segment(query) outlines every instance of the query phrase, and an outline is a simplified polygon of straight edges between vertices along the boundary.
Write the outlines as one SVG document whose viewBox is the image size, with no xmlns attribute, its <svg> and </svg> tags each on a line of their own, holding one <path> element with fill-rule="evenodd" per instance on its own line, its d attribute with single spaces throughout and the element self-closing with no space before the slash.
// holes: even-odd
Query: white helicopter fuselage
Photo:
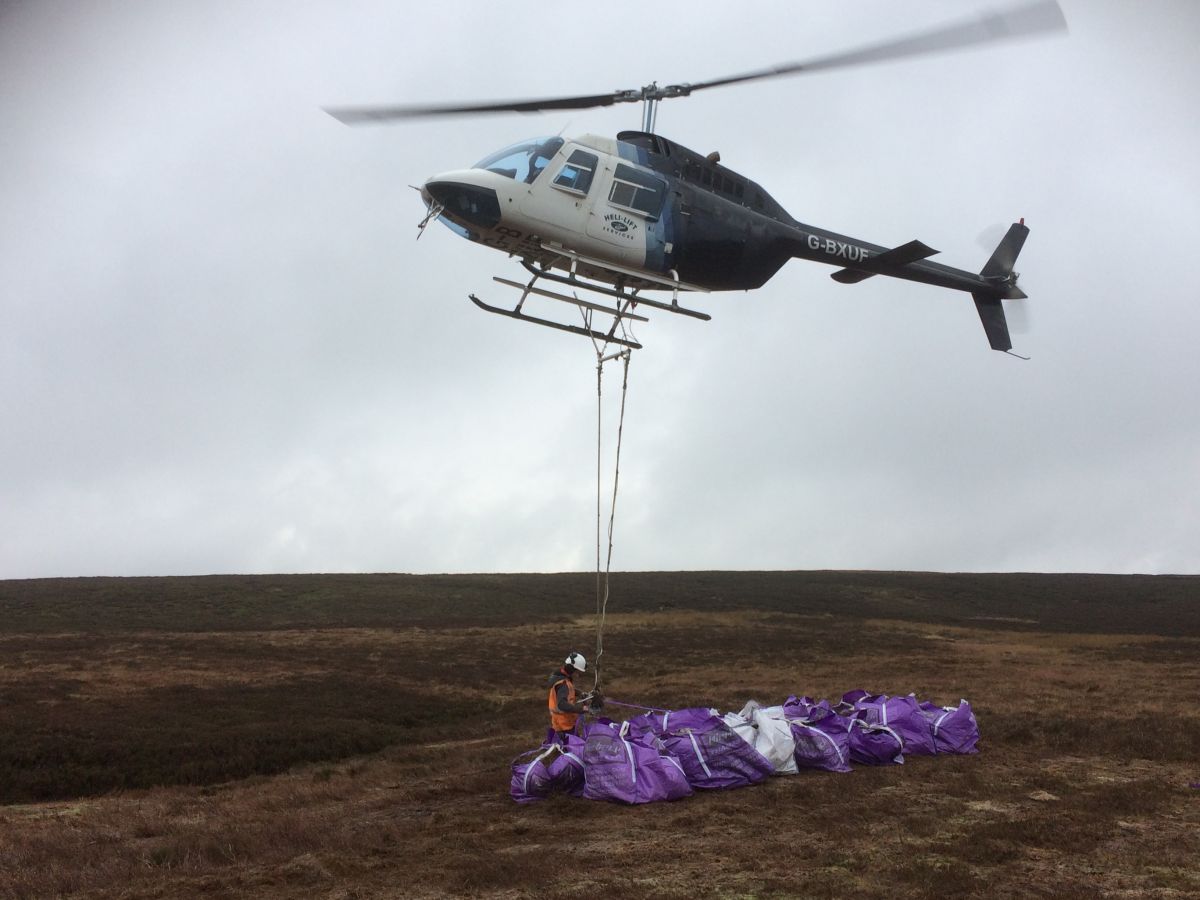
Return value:
<svg viewBox="0 0 1200 900">
<path fill-rule="evenodd" d="M 422 198 L 452 230 L 474 242 L 543 265 L 564 267 L 563 249 L 624 268 L 662 275 L 671 269 L 673 212 L 666 179 L 626 156 L 636 155 L 636 149 L 610 138 L 590 134 L 571 139 L 549 138 L 520 144 L 492 155 L 471 168 L 444 172 L 427 179 L 421 190 Z M 612 282 L 612 273 L 596 270 L 584 274 Z"/>
</svg>

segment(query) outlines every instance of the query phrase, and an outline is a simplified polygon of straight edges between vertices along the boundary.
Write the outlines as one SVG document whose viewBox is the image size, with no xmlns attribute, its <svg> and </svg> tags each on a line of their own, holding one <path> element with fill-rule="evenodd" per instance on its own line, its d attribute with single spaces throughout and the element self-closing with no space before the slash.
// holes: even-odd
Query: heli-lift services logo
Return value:
<svg viewBox="0 0 1200 900">
<path fill-rule="evenodd" d="M 608 213 L 603 217 L 605 224 L 604 228 L 607 232 L 631 241 L 635 240 L 635 234 L 637 227 L 636 221 L 630 217 L 619 213 Z"/>
</svg>

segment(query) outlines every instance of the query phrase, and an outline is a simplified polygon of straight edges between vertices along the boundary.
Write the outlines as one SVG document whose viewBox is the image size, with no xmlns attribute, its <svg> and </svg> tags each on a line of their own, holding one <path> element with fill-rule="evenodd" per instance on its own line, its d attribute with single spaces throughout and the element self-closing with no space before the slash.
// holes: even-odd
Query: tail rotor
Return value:
<svg viewBox="0 0 1200 900">
<path fill-rule="evenodd" d="M 1010 303 L 1008 308 L 1022 317 L 1027 328 L 1029 322 L 1023 305 L 1027 295 L 1017 286 L 1018 274 L 1013 268 L 1029 232 L 1022 219 L 1009 227 L 1006 233 L 979 274 L 988 285 L 988 289 L 972 293 L 982 323 L 992 349 L 1004 352 L 1011 352 L 1012 347 L 1006 315 L 1006 308 L 1002 301 L 1014 301 L 1020 305 L 1016 307 Z"/>
</svg>

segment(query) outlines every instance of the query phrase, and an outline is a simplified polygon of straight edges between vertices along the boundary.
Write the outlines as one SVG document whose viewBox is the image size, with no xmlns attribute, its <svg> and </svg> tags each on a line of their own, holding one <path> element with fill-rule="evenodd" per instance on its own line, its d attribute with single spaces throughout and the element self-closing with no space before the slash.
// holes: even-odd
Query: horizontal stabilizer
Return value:
<svg viewBox="0 0 1200 900">
<path fill-rule="evenodd" d="M 875 275 L 876 273 L 858 269 L 845 268 L 830 274 L 832 278 L 840 283 L 847 284 L 857 283 Z"/>
<path fill-rule="evenodd" d="M 858 266 L 839 270 L 831 275 L 834 280 L 846 284 L 858 283 L 877 274 L 887 274 L 889 270 L 930 257 L 938 252 L 916 239 L 867 258 Z"/>
</svg>

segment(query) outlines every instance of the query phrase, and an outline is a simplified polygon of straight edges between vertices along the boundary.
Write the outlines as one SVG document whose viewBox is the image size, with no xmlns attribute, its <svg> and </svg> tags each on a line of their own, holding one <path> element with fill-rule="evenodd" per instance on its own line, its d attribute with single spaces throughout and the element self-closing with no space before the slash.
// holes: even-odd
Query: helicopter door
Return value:
<svg viewBox="0 0 1200 900">
<path fill-rule="evenodd" d="M 594 204 L 593 214 L 588 221 L 586 233 L 612 247 L 622 248 L 621 256 L 633 264 L 639 266 L 645 265 L 648 247 L 655 242 L 658 222 L 667 194 L 666 181 L 656 174 L 619 162 L 611 170 L 607 167 Z"/>
<path fill-rule="evenodd" d="M 521 210 L 525 215 L 554 226 L 569 234 L 579 234 L 584 231 L 589 208 L 588 195 L 599 166 L 597 154 L 568 145 L 548 167 L 553 178 L 541 177 L 521 200 Z M 556 164 L 565 156 L 565 161 L 556 169 Z"/>
</svg>

